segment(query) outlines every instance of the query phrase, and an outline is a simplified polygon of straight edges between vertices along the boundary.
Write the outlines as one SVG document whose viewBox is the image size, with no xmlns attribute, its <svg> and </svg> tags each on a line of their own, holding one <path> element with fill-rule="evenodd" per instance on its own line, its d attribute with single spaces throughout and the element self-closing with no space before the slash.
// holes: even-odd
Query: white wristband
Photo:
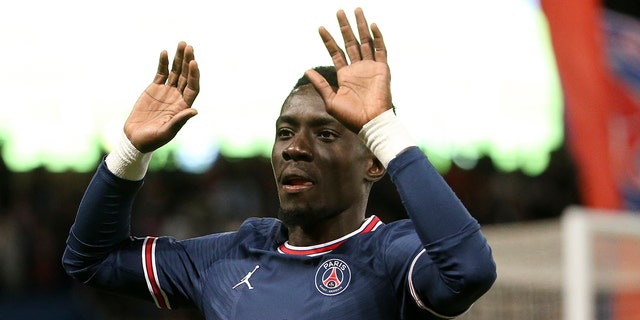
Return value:
<svg viewBox="0 0 640 320">
<path fill-rule="evenodd" d="M 135 181 L 143 179 L 146 173 L 153 152 L 143 153 L 136 149 L 123 131 L 122 133 L 119 142 L 111 152 L 107 156 L 105 160 L 108 169 L 115 175 L 123 179 Z"/>
<path fill-rule="evenodd" d="M 397 156 L 401 152 L 407 148 L 416 145 L 407 129 L 395 115 L 391 108 L 376 117 L 364 125 L 358 134 L 368 147 L 386 168 L 391 160 Z"/>
</svg>

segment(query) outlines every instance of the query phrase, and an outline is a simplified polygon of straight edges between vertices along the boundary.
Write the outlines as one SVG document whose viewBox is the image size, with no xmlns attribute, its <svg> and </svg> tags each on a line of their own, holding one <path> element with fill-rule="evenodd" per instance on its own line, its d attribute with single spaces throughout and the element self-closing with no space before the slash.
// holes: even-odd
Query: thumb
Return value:
<svg viewBox="0 0 640 320">
<path fill-rule="evenodd" d="M 335 93 L 334 89 L 321 74 L 314 70 L 310 69 L 305 72 L 305 75 L 309 80 L 316 90 L 320 95 L 324 101 L 326 105 L 329 105 L 329 102 L 332 101 L 336 93 Z"/>
<path fill-rule="evenodd" d="M 197 110 L 193 108 L 188 108 L 183 110 L 177 114 L 163 126 L 161 134 L 169 139 L 172 139 L 186 123 L 188 120 L 197 115 Z"/>
</svg>

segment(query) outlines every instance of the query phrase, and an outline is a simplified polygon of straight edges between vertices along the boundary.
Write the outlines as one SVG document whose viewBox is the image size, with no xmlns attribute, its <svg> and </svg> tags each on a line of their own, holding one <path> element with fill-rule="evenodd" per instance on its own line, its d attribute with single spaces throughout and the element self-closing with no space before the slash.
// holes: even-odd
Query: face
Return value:
<svg viewBox="0 0 640 320">
<path fill-rule="evenodd" d="M 300 87 L 289 96 L 283 105 L 280 116 L 276 123 L 276 136 L 272 152 L 272 165 L 277 186 L 281 209 L 279 218 L 289 225 L 309 225 L 350 211 L 357 212 L 366 203 L 370 186 L 366 179 L 367 171 L 373 161 L 373 156 L 356 134 L 346 128 L 326 112 L 323 100 L 311 85 L 305 85 Z"/>
</svg>

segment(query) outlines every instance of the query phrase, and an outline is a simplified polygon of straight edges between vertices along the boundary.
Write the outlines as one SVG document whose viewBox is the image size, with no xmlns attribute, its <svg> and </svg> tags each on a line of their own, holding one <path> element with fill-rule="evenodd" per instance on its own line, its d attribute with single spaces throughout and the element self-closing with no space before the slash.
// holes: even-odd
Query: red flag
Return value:
<svg viewBox="0 0 640 320">
<path fill-rule="evenodd" d="M 640 176 L 636 167 L 640 125 L 638 113 L 638 106 L 630 91 L 612 70 L 607 53 L 607 40 L 604 20 L 604 9 L 600 1 L 592 0 L 542 0 L 541 4 L 548 21 L 557 64 L 565 97 L 565 117 L 568 148 L 571 150 L 577 169 L 583 204 L 590 207 L 616 209 L 632 209 L 640 189 L 638 181 Z"/>
<path fill-rule="evenodd" d="M 549 24 L 552 42 L 565 98 L 565 115 L 568 146 L 572 153 L 577 169 L 583 205 L 600 208 L 640 210 L 640 175 L 638 171 L 640 143 L 640 106 L 631 87 L 620 73 L 626 70 L 621 64 L 625 62 L 625 52 L 633 41 L 625 41 L 623 28 L 617 25 L 599 0 L 540 0 Z M 640 294 L 622 291 L 612 293 L 612 317 L 617 320 L 638 319 Z M 615 260 L 620 266 L 633 265 L 633 255 L 622 255 Z M 631 49 L 631 57 L 640 56 L 640 50 Z M 635 57 L 635 68 L 640 67 L 640 57 Z M 624 242 L 620 249 L 624 251 Z M 640 39 L 637 44 L 640 49 Z"/>
</svg>

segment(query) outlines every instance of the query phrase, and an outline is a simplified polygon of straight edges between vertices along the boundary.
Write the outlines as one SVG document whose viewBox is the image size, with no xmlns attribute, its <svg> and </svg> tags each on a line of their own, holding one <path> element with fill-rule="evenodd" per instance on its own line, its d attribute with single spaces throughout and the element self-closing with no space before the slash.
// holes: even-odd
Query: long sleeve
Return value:
<svg viewBox="0 0 640 320">
<path fill-rule="evenodd" d="M 424 250 L 414 255 L 407 271 L 407 289 L 418 306 L 441 318 L 446 318 L 458 315 L 466 310 L 491 287 L 496 278 L 496 268 L 489 245 L 480 230 L 480 226 L 467 210 L 446 182 L 429 161 L 424 153 L 416 146 L 407 130 L 390 109 L 373 119 L 362 128 L 358 134 L 386 168 L 398 191 Z M 408 246 L 401 239 L 394 246 Z"/>
<path fill-rule="evenodd" d="M 401 154 L 390 163 L 388 171 L 401 197 L 404 206 L 415 225 L 420 238 L 425 245 L 457 233 L 469 225 L 477 225 L 477 223 L 442 177 L 432 165 L 422 151 L 416 147 L 412 147 Z"/>
<path fill-rule="evenodd" d="M 91 286 L 121 294 L 154 301 L 158 307 L 167 309 L 192 306 L 201 289 L 200 282 L 202 278 L 198 270 L 199 266 L 192 260 L 183 243 L 171 237 L 131 237 L 130 232 L 131 211 L 135 195 L 142 185 L 142 181 L 134 181 L 117 177 L 108 167 L 107 162 L 103 161 L 98 168 L 87 189 L 78 209 L 75 221 L 70 230 L 62 260 L 63 267 L 68 274 L 79 281 Z M 199 247 L 197 240 L 192 247 Z"/>
<path fill-rule="evenodd" d="M 78 209 L 75 221 L 70 230 L 66 248 L 63 257 L 63 266 L 70 275 L 81 281 L 86 282 L 91 275 L 87 268 L 102 259 L 111 251 L 130 236 L 130 219 L 134 196 L 142 185 L 142 181 L 132 181 L 119 178 L 110 172 L 103 161 L 93 177 L 85 193 Z"/>
<path fill-rule="evenodd" d="M 489 245 L 480 230 L 480 226 L 467 210 L 441 176 L 430 163 L 422 151 L 416 147 L 410 147 L 389 162 L 388 173 L 396 186 L 406 209 L 425 250 L 415 258 L 408 276 L 409 288 L 414 299 L 419 306 L 437 315 L 453 316 L 465 311 L 491 287 L 496 278 L 496 268 Z"/>
</svg>

